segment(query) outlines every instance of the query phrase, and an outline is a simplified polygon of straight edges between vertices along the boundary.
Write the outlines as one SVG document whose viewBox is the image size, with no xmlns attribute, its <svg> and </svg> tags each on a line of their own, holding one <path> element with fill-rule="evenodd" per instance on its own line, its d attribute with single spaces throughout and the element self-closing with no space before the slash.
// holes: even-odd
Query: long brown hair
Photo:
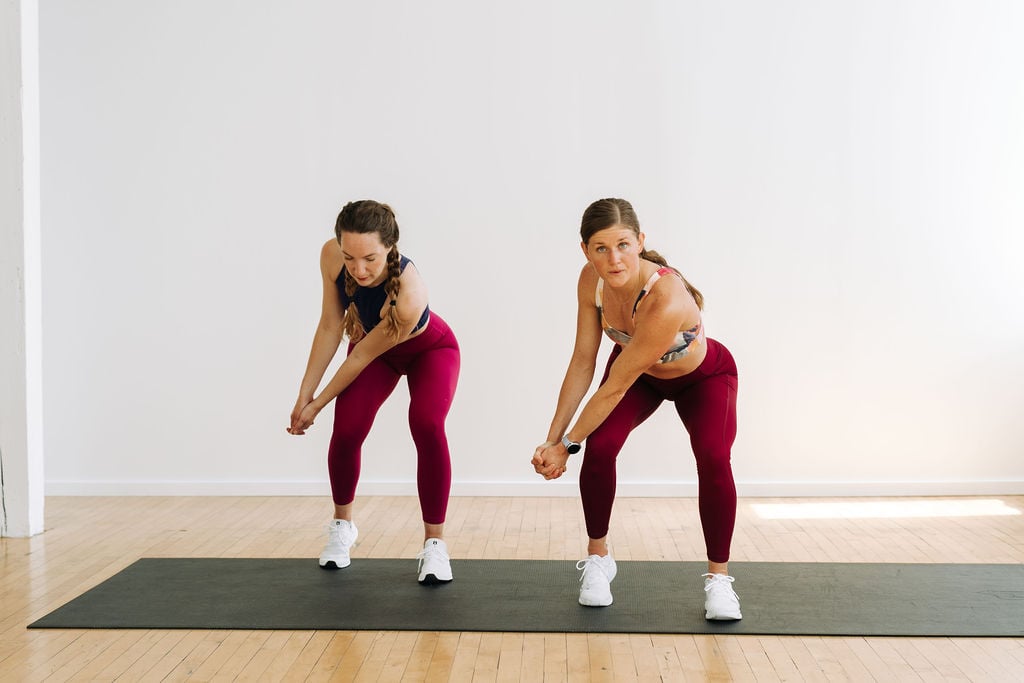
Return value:
<svg viewBox="0 0 1024 683">
<path fill-rule="evenodd" d="M 401 334 L 401 327 L 397 312 L 397 299 L 400 289 L 400 257 L 397 245 L 399 237 L 399 228 L 393 211 L 388 205 L 371 200 L 361 200 L 347 203 L 342 209 L 337 218 L 335 228 L 336 239 L 340 242 L 343 232 L 363 234 L 375 233 L 385 247 L 389 249 L 387 256 L 387 278 L 385 282 L 385 291 L 390 304 L 383 321 L 390 336 L 397 341 Z M 351 302 L 346 310 L 343 320 L 343 333 L 356 342 L 363 337 L 365 333 L 353 299 L 359 284 L 345 268 L 345 291 Z"/>
<path fill-rule="evenodd" d="M 620 225 L 629 229 L 638 237 L 640 233 L 640 224 L 635 211 L 628 201 L 618 198 L 606 198 L 595 201 L 585 210 L 581 221 L 580 234 L 582 240 L 586 245 L 593 235 L 601 230 Z M 640 254 L 641 258 L 665 267 L 670 267 L 665 258 L 655 251 L 644 248 Z M 703 310 L 704 298 L 700 292 L 679 273 L 687 289 L 695 301 L 699 309 Z"/>
</svg>

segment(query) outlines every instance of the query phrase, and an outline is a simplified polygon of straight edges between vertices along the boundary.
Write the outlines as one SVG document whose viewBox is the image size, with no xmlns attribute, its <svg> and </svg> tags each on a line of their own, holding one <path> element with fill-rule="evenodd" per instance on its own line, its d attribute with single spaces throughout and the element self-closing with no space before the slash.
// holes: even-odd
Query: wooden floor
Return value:
<svg viewBox="0 0 1024 683">
<path fill-rule="evenodd" d="M 326 500 L 310 498 L 49 498 L 45 533 L 31 539 L 0 539 L 0 681 L 319 680 L 398 681 L 728 681 L 1024 681 L 1024 639 L 891 638 L 406 632 L 51 630 L 27 630 L 26 625 L 142 557 L 316 557 L 331 510 Z M 846 561 L 1024 563 L 1024 515 L 990 516 L 969 507 L 985 500 L 955 498 L 949 511 L 934 499 L 741 499 L 732 561 Z M 452 498 L 446 535 L 454 558 L 580 559 L 585 544 L 579 500 L 571 498 L 465 498 Z M 704 554 L 694 499 L 619 499 L 610 534 L 616 558 L 624 560 L 701 560 Z M 416 500 L 403 497 L 368 497 L 356 501 L 360 540 L 353 557 L 415 557 L 422 537 Z M 814 518 L 821 504 L 849 503 L 838 518 Z M 1001 504 L 1024 511 L 1024 497 L 996 497 Z M 797 518 L 772 518 L 789 503 Z M 702 601 L 700 578 L 694 577 L 694 602 Z M 415 561 L 410 559 L 410 581 L 414 580 Z"/>
</svg>

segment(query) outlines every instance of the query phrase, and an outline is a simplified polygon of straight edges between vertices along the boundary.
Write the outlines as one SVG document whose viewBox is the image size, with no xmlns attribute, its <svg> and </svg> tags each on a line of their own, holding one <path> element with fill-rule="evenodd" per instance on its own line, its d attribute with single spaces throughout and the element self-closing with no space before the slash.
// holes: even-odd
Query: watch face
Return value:
<svg viewBox="0 0 1024 683">
<path fill-rule="evenodd" d="M 581 445 L 577 443 L 571 442 L 567 447 L 567 452 L 570 454 L 574 454 L 578 453 L 581 449 Z"/>
</svg>

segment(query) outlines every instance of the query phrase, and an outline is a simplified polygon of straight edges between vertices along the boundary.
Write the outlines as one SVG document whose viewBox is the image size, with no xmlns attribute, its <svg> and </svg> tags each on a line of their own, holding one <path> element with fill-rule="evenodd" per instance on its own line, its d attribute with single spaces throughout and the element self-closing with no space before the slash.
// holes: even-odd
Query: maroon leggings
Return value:
<svg viewBox="0 0 1024 683">
<path fill-rule="evenodd" d="M 406 375 L 410 394 L 409 425 L 417 453 L 417 486 L 423 521 L 429 524 L 442 524 L 445 520 L 451 482 L 450 454 L 445 429 L 445 422 L 456 388 L 460 366 L 460 350 L 454 334 L 440 316 L 432 312 L 427 329 L 416 337 L 394 347 L 372 361 L 335 400 L 334 427 L 328 454 L 328 465 L 334 504 L 343 505 L 353 502 L 360 472 L 362 445 L 381 405 L 394 390 L 401 376 Z"/>
<path fill-rule="evenodd" d="M 580 488 L 588 536 L 597 539 L 607 535 L 616 486 L 616 459 L 629 433 L 649 417 L 664 400 L 672 401 L 690 437 L 690 442 L 696 461 L 699 486 L 699 511 L 709 561 L 723 563 L 728 561 L 736 513 L 737 496 L 730 463 L 730 452 L 736 433 L 737 370 L 733 357 L 725 346 L 709 337 L 706 357 L 694 371 L 674 379 L 658 379 L 645 374 L 639 377 L 600 426 L 588 437 L 580 474 Z M 616 345 L 609 359 L 602 382 L 606 381 L 612 364 L 622 349 Z"/>
</svg>

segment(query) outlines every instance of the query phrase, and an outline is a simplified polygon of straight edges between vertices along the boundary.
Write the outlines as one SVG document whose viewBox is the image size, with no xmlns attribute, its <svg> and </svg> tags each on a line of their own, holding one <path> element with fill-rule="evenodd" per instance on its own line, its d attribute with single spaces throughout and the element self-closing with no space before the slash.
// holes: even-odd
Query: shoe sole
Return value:
<svg viewBox="0 0 1024 683">
<path fill-rule="evenodd" d="M 439 585 L 449 583 L 454 579 L 439 579 L 435 574 L 429 574 L 417 581 L 422 585 Z"/>
<path fill-rule="evenodd" d="M 339 564 L 333 560 L 329 560 L 325 562 L 321 561 L 319 565 L 322 569 L 331 570 L 336 570 L 347 567 L 351 564 L 351 561 L 347 562 L 343 564 Z"/>
<path fill-rule="evenodd" d="M 706 612 L 706 620 L 721 621 L 737 621 L 742 619 L 741 613 L 735 616 L 729 615 L 715 615 L 713 616 Z"/>
<path fill-rule="evenodd" d="M 578 601 L 580 605 L 588 607 L 604 607 L 609 606 L 613 603 L 613 599 L 609 599 L 608 602 L 585 602 L 581 597 Z"/>
</svg>

